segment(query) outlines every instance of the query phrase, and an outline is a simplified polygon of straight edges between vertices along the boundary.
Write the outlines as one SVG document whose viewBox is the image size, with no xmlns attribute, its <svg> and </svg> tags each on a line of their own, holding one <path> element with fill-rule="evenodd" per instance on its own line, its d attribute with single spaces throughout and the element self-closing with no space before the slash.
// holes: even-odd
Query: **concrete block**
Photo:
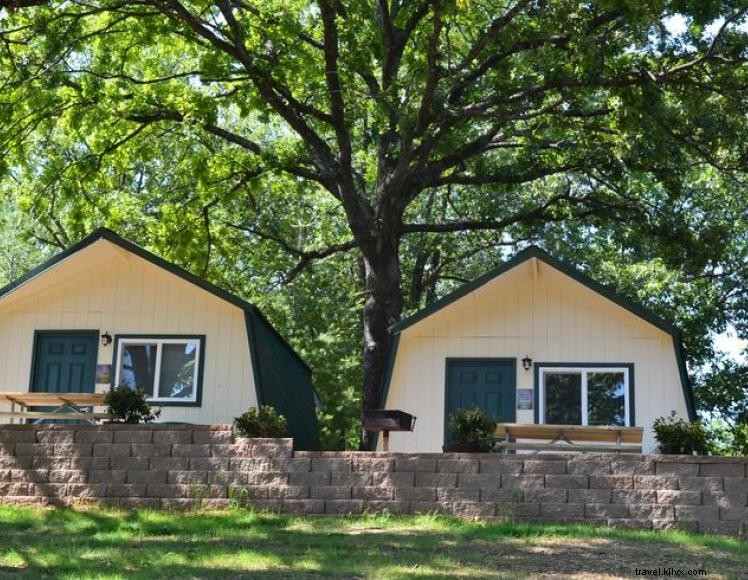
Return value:
<svg viewBox="0 0 748 580">
<path fill-rule="evenodd" d="M 352 495 L 353 499 L 360 499 L 373 501 L 380 500 L 392 500 L 394 497 L 394 488 L 382 486 L 354 486 L 352 489 Z"/>
<path fill-rule="evenodd" d="M 496 516 L 496 506 L 494 503 L 464 502 L 456 501 L 453 505 L 452 512 L 454 516 L 462 518 L 473 519 L 477 519 Z"/>
<path fill-rule="evenodd" d="M 350 486 L 333 486 L 311 486 L 310 491 L 310 497 L 313 499 L 323 499 L 336 500 L 351 499 L 352 495 L 352 490 Z"/>
<path fill-rule="evenodd" d="M 75 432 L 74 443 L 87 444 L 113 443 L 114 430 L 80 430 Z"/>
<path fill-rule="evenodd" d="M 730 477 L 723 478 L 724 490 L 727 493 L 748 493 L 748 478 Z"/>
<path fill-rule="evenodd" d="M 229 430 L 195 430 L 190 432 L 192 436 L 192 442 L 196 444 L 209 444 L 213 445 L 218 444 L 233 444 L 233 433 Z M 190 441 L 178 441 L 178 443 L 187 443 Z"/>
<path fill-rule="evenodd" d="M 507 488 L 501 488 L 497 489 L 493 488 L 484 488 L 479 490 L 480 501 L 485 502 L 500 502 L 504 503 L 521 501 L 524 496 L 523 492 L 519 490 L 514 490 Z M 473 491 L 468 489 L 467 489 L 463 491 Z"/>
<path fill-rule="evenodd" d="M 702 505 L 702 492 L 692 491 L 657 490 L 657 502 L 661 504 L 670 505 L 682 504 L 691 505 Z"/>
<path fill-rule="evenodd" d="M 679 486 L 679 490 L 698 491 L 702 491 L 712 493 L 720 493 L 724 491 L 724 480 L 720 477 L 712 477 L 708 476 L 704 477 L 693 477 L 686 476 L 678 478 Z"/>
<path fill-rule="evenodd" d="M 102 498 L 106 496 L 107 483 L 69 483 L 67 486 L 67 495 L 69 496 L 81 498 Z"/>
<path fill-rule="evenodd" d="M 208 457 L 190 457 L 188 458 L 189 465 L 188 466 L 190 470 L 207 470 L 205 471 L 218 470 L 225 471 L 231 469 L 229 459 L 225 458 Z"/>
<path fill-rule="evenodd" d="M 406 487 L 413 487 L 415 484 L 415 476 L 414 472 L 372 472 L 372 485 L 378 485 L 395 487 L 399 488 Z"/>
<path fill-rule="evenodd" d="M 675 505 L 675 516 L 676 520 L 685 520 L 702 522 L 709 521 L 716 521 L 720 519 L 719 507 L 715 506 L 693 505 Z"/>
<path fill-rule="evenodd" d="M 27 483 L 48 482 L 49 470 L 43 469 L 12 469 L 10 472 L 10 481 L 14 483 Z"/>
<path fill-rule="evenodd" d="M 743 478 L 746 474 L 746 465 L 741 463 L 701 463 L 699 466 L 699 475 L 704 476 Z"/>
<path fill-rule="evenodd" d="M 282 509 L 286 512 L 293 514 L 305 515 L 320 514 L 325 513 L 325 500 L 309 499 L 284 499 L 282 502 Z"/>
<path fill-rule="evenodd" d="M 568 500 L 568 492 L 564 489 L 553 489 L 529 488 L 524 491 L 523 498 L 523 502 L 535 503 L 536 502 L 554 504 L 566 503 Z"/>
<path fill-rule="evenodd" d="M 480 473 L 476 474 L 468 473 L 458 473 L 457 483 L 458 487 L 471 489 L 492 488 L 497 488 L 501 487 L 501 475 L 490 473 Z"/>
<path fill-rule="evenodd" d="M 452 515 L 453 502 L 422 501 L 414 501 L 410 503 L 411 509 L 411 513 L 416 514 L 440 513 L 447 515 Z"/>
<path fill-rule="evenodd" d="M 568 460 L 566 464 L 566 471 L 570 474 L 595 475 L 611 475 L 611 462 L 610 458 L 603 456 L 589 456 L 591 457 L 579 456 L 581 457 Z"/>
<path fill-rule="evenodd" d="M 208 482 L 208 473 L 205 471 L 177 470 L 172 470 L 170 471 L 166 471 L 166 483 L 183 484 L 203 484 Z M 160 483 L 163 481 L 154 481 L 154 483 Z"/>
<path fill-rule="evenodd" d="M 363 500 L 356 500 L 350 499 L 346 500 L 340 499 L 342 500 L 325 500 L 325 514 L 335 514 L 339 515 L 344 514 L 358 514 L 363 512 L 363 507 L 364 503 Z"/>
<path fill-rule="evenodd" d="M 90 470 L 88 473 L 88 482 L 93 483 L 106 483 L 111 484 L 118 483 L 116 484 L 126 483 L 126 476 L 127 472 L 123 470 Z"/>
<path fill-rule="evenodd" d="M 373 457 L 369 458 L 361 458 L 353 457 L 351 460 L 352 470 L 357 471 L 373 473 L 374 472 L 394 472 L 395 462 L 394 458 Z"/>
<path fill-rule="evenodd" d="M 92 456 L 92 444 L 62 443 L 54 444 L 54 455 L 59 456 L 66 456 L 74 459 L 80 457 L 88 457 Z"/>
<path fill-rule="evenodd" d="M 675 519 L 675 509 L 673 506 L 654 504 L 628 504 L 629 514 L 631 518 L 646 520 L 659 519 Z"/>
<path fill-rule="evenodd" d="M 406 487 L 401 488 L 394 488 L 394 498 L 398 500 L 427 502 L 436 500 L 436 492 L 435 488 L 413 487 L 414 488 Z"/>
<path fill-rule="evenodd" d="M 540 508 L 540 513 L 541 517 L 546 517 L 555 520 L 563 521 L 566 520 L 574 520 L 583 519 L 585 515 L 584 508 L 585 508 L 584 504 L 552 503 L 541 503 Z"/>
<path fill-rule="evenodd" d="M 436 472 L 437 458 L 423 458 L 403 456 L 397 456 L 395 459 L 395 470 L 401 472 Z"/>
<path fill-rule="evenodd" d="M 608 489 L 568 489 L 568 499 L 569 503 L 602 504 L 606 504 L 611 503 L 612 494 L 612 490 Z"/>
<path fill-rule="evenodd" d="M 630 475 L 655 475 L 655 462 L 648 458 L 622 456 L 611 460 L 611 474 L 619 476 Z"/>
<path fill-rule="evenodd" d="M 270 499 L 305 499 L 310 498 L 310 487 L 302 486 L 281 486 L 277 487 L 270 487 L 268 491 Z"/>
<path fill-rule="evenodd" d="M 699 473 L 699 465 L 694 463 L 689 463 L 655 462 L 655 471 L 656 475 L 669 475 L 682 477 L 697 476 Z"/>
<path fill-rule="evenodd" d="M 152 432 L 152 441 L 147 440 L 139 441 L 133 441 L 133 443 L 148 443 L 152 442 L 155 444 L 187 444 L 192 443 L 192 431 L 186 430 L 157 430 Z"/>
<path fill-rule="evenodd" d="M 145 497 L 147 484 L 132 484 L 110 483 L 107 487 L 107 496 L 112 497 Z"/>
<path fill-rule="evenodd" d="M 76 470 L 49 470 L 48 481 L 51 483 L 86 483 L 88 479 L 88 474 L 86 471 Z"/>
<path fill-rule="evenodd" d="M 228 486 L 239 486 L 248 485 L 250 481 L 247 473 L 243 472 L 237 472 L 229 470 L 225 471 L 220 470 L 218 471 L 207 471 L 205 483 Z M 260 485 L 264 485 L 264 482 L 253 478 L 252 482 Z"/>
<path fill-rule="evenodd" d="M 75 442 L 75 431 L 71 430 L 48 430 L 40 429 L 36 435 L 37 442 L 43 444 L 62 444 L 67 443 L 71 444 Z"/>
<path fill-rule="evenodd" d="M 604 503 L 600 504 L 592 503 L 587 503 L 584 507 L 584 511 L 585 517 L 592 518 L 625 518 L 629 517 L 629 510 L 627 505 L 621 504 L 614 504 Z"/>
<path fill-rule="evenodd" d="M 189 462 L 189 458 L 185 457 L 153 457 L 149 459 L 149 469 L 161 469 L 169 471 L 185 471 L 190 470 Z M 197 471 L 204 471 L 202 470 L 194 470 Z"/>
<path fill-rule="evenodd" d="M 566 461 L 561 459 L 548 459 L 528 459 L 523 461 L 523 473 L 528 474 L 541 474 L 545 475 L 552 474 L 562 474 L 566 473 Z"/>
<path fill-rule="evenodd" d="M 305 486 L 325 486 L 331 484 L 331 477 L 330 472 L 310 472 L 308 473 L 292 473 L 288 474 L 289 479 L 288 484 L 290 485 Z"/>
<path fill-rule="evenodd" d="M 406 501 L 386 500 L 364 500 L 364 513 L 370 513 L 383 514 L 387 513 L 396 514 L 406 514 L 410 513 L 410 502 Z"/>
<path fill-rule="evenodd" d="M 678 478 L 671 476 L 633 476 L 634 484 L 634 489 L 672 490 L 678 490 Z"/>
<path fill-rule="evenodd" d="M 171 455 L 175 457 L 207 457 L 211 456 L 211 446 L 207 444 L 175 444 L 171 446 Z"/>
<path fill-rule="evenodd" d="M 352 472 L 352 463 L 350 458 L 311 458 L 311 472 L 330 472 L 334 471 L 341 472 Z"/>
<path fill-rule="evenodd" d="M 154 435 L 152 430 L 148 429 L 144 430 L 135 430 L 128 429 L 124 430 L 114 430 L 113 443 L 140 444 L 148 444 L 152 443 Z"/>
<path fill-rule="evenodd" d="M 545 485 L 545 476 L 538 474 L 517 475 L 503 474 L 501 476 L 501 487 L 505 488 L 522 490 L 543 488 Z"/>
<path fill-rule="evenodd" d="M 456 473 L 443 473 L 415 472 L 415 487 L 440 487 L 444 488 L 457 486 L 458 474 Z"/>
<path fill-rule="evenodd" d="M 372 482 L 372 474 L 368 472 L 331 472 L 331 485 L 336 486 L 370 486 Z"/>
<path fill-rule="evenodd" d="M 715 505 L 719 507 L 733 508 L 734 507 L 745 507 L 748 503 L 748 492 L 739 493 L 739 492 L 722 493 L 710 492 L 707 491 L 702 494 L 702 498 L 704 505 Z"/>
<path fill-rule="evenodd" d="M 270 485 L 275 486 L 286 485 L 290 483 L 289 479 L 289 475 L 294 475 L 281 472 L 277 473 L 269 472 L 247 472 L 247 483 L 250 485 Z M 298 475 L 310 475 L 304 473 Z"/>
<path fill-rule="evenodd" d="M 141 457 L 137 458 L 133 457 L 111 457 L 111 468 L 116 469 L 130 471 L 146 471 L 150 469 L 150 462 L 149 458 Z"/>
<path fill-rule="evenodd" d="M 93 444 L 92 455 L 95 457 L 129 457 L 131 454 L 131 444 Z"/>
<path fill-rule="evenodd" d="M 167 470 L 127 470 L 126 483 L 163 484 L 167 482 Z"/>
<path fill-rule="evenodd" d="M 479 473 L 495 474 L 521 474 L 523 470 L 523 460 L 519 459 L 500 457 L 493 457 L 485 459 L 481 459 Z"/>
<path fill-rule="evenodd" d="M 477 489 L 471 489 L 448 487 L 436 487 L 436 497 L 437 501 L 454 502 L 481 502 L 481 490 Z M 501 491 L 500 488 L 494 491 Z"/>
<path fill-rule="evenodd" d="M 480 469 L 480 461 L 476 459 L 437 459 L 437 471 L 441 473 L 478 473 Z"/>
<path fill-rule="evenodd" d="M 657 490 L 622 490 L 614 489 L 612 492 L 612 503 L 637 504 L 653 504 L 657 503 Z"/>
<path fill-rule="evenodd" d="M 571 489 L 582 489 L 589 488 L 589 476 L 585 475 L 558 475 L 550 474 L 545 476 L 545 486 L 548 488 Z"/>
</svg>

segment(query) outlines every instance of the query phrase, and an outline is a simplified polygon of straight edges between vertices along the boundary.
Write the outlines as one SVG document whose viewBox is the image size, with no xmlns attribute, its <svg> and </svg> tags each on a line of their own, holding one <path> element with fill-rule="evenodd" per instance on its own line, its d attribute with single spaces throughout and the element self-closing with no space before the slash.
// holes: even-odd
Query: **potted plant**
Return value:
<svg viewBox="0 0 748 580">
<path fill-rule="evenodd" d="M 653 424 L 653 428 L 658 445 L 660 454 L 676 454 L 697 455 L 706 454 L 708 449 L 708 438 L 706 430 L 698 419 L 690 422 L 676 417 L 676 412 L 672 410 L 669 416 L 656 419 Z"/>
<path fill-rule="evenodd" d="M 253 408 L 234 419 L 234 425 L 240 437 L 247 438 L 283 438 L 288 437 L 288 431 L 287 422 L 284 416 L 280 414 L 271 406 L 261 406 L 257 409 Z"/>
<path fill-rule="evenodd" d="M 447 426 L 447 432 L 452 442 L 443 446 L 443 452 L 488 452 L 492 450 L 495 444 L 495 431 L 499 418 L 491 416 L 477 406 L 469 409 L 460 409 L 450 415 Z"/>
<path fill-rule="evenodd" d="M 145 391 L 121 385 L 107 392 L 104 397 L 104 403 L 108 406 L 107 411 L 111 416 L 112 423 L 122 423 L 135 424 L 143 422 L 148 423 L 158 418 L 162 414 L 160 410 L 152 410 L 147 401 Z"/>
</svg>

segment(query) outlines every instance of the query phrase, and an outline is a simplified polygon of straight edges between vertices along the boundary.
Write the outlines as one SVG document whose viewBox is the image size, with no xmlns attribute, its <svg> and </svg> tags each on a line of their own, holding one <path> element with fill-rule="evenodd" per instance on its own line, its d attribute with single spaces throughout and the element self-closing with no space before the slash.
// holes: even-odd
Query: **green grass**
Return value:
<svg viewBox="0 0 748 580">
<path fill-rule="evenodd" d="M 576 575 L 633 576 L 636 567 L 670 567 L 706 570 L 711 577 L 739 577 L 748 573 L 748 544 L 738 539 L 692 535 L 681 532 L 641 532 L 573 525 L 538 525 L 510 523 L 473 523 L 439 516 L 405 517 L 368 516 L 345 518 L 303 518 L 256 513 L 239 509 L 222 512 L 127 512 L 97 509 L 40 509 L 0 506 L 0 576 L 81 578 L 156 577 L 352 577 L 403 578 L 408 577 L 481 578 L 542 576 L 557 573 Z"/>
</svg>

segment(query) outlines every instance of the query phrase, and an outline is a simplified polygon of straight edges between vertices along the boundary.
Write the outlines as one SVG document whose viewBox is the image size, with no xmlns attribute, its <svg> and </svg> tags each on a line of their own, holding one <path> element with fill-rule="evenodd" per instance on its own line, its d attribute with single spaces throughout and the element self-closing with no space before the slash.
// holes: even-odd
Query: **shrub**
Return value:
<svg viewBox="0 0 748 580">
<path fill-rule="evenodd" d="M 659 445 L 659 451 L 664 454 L 706 454 L 708 446 L 708 439 L 706 431 L 699 420 L 689 422 L 676 417 L 676 412 L 672 411 L 668 417 L 661 417 L 655 420 L 653 424 L 656 439 Z"/>
<path fill-rule="evenodd" d="M 495 444 L 495 431 L 498 419 L 490 416 L 480 408 L 475 407 L 468 409 L 460 409 L 450 415 L 447 427 L 448 433 L 455 444 L 469 446 L 479 452 L 491 451 Z"/>
<path fill-rule="evenodd" d="M 288 436 L 287 422 L 284 416 L 280 414 L 271 406 L 260 406 L 259 409 L 252 408 L 240 416 L 234 419 L 234 424 L 240 436 L 252 438 L 280 438 Z"/>
<path fill-rule="evenodd" d="M 151 422 L 160 416 L 161 410 L 152 410 L 146 399 L 145 391 L 141 389 L 135 389 L 124 386 L 119 386 L 108 391 L 104 397 L 104 402 L 108 407 L 107 412 L 111 415 L 114 422 L 129 423 L 133 424 L 143 422 Z"/>
</svg>

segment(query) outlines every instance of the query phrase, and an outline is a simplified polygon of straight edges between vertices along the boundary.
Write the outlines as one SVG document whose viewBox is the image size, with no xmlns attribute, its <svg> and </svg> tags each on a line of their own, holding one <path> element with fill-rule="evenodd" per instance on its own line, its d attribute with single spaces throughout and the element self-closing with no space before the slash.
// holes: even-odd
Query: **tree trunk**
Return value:
<svg viewBox="0 0 748 580">
<path fill-rule="evenodd" d="M 380 408 L 384 403 L 381 398 L 383 394 L 384 379 L 386 371 L 391 340 L 391 336 L 388 330 L 391 325 L 398 321 L 402 312 L 403 301 L 400 283 L 399 240 L 393 239 L 380 245 L 374 257 L 364 254 L 365 287 L 366 297 L 363 316 L 364 334 L 364 373 L 363 410 Z M 363 448 L 368 449 L 374 441 L 365 433 Z"/>
</svg>

